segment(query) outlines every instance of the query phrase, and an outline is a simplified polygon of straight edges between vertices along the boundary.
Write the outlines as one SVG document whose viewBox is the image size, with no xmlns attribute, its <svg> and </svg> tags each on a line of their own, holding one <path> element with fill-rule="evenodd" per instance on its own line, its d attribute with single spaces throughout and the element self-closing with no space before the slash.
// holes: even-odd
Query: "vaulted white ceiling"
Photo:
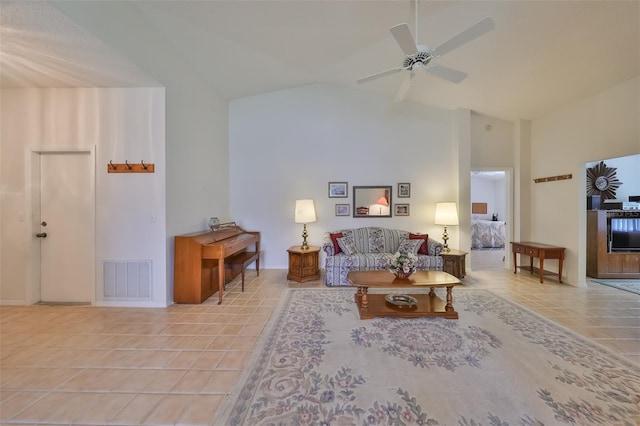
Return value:
<svg viewBox="0 0 640 426">
<path fill-rule="evenodd" d="M 229 100 L 316 82 L 330 83 L 348 88 L 379 93 L 391 100 L 408 73 L 402 72 L 357 86 L 357 78 L 402 65 L 404 56 L 388 29 L 406 21 L 416 37 L 414 2 L 401 0 L 379 1 L 131 1 L 15 2 L 3 0 L 0 27 L 0 76 L 2 87 L 111 87 L 164 85 L 162 76 L 149 66 L 149 56 L 155 54 L 154 65 L 177 61 L 199 75 L 218 93 Z M 460 85 L 418 72 L 405 101 L 447 108 L 466 108 L 505 119 L 536 118 L 559 107 L 640 75 L 640 1 L 447 1 L 435 2 L 422 0 L 419 4 L 417 42 L 435 47 L 487 16 L 493 17 L 496 29 L 438 59 L 438 63 L 470 74 Z M 123 34 L 132 33 L 130 42 L 143 48 L 148 41 L 133 34 L 133 27 L 162 41 L 162 49 L 145 51 L 144 59 L 118 49 Z"/>
</svg>

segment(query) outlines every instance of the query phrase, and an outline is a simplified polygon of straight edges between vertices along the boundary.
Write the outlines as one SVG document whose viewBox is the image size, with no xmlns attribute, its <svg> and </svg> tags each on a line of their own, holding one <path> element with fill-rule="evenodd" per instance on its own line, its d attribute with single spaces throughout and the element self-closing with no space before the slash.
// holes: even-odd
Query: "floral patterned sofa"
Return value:
<svg viewBox="0 0 640 426">
<path fill-rule="evenodd" d="M 327 286 L 350 286 L 346 275 L 351 271 L 387 270 L 390 260 L 397 251 L 410 251 L 417 255 L 416 269 L 421 270 L 443 270 L 443 264 L 442 259 L 439 255 L 443 247 L 441 243 L 430 238 L 425 234 L 413 234 L 406 231 L 377 227 L 356 228 L 324 233 L 322 250 L 326 253 L 325 270 L 325 282 Z"/>
</svg>

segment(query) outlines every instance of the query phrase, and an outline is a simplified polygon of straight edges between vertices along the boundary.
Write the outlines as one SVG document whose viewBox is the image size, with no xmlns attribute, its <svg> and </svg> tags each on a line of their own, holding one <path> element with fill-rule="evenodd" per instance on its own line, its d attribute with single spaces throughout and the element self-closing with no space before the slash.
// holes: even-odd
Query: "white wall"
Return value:
<svg viewBox="0 0 640 426">
<path fill-rule="evenodd" d="M 394 105 L 384 97 L 322 84 L 314 84 L 233 101 L 229 106 L 231 217 L 246 229 L 261 231 L 265 268 L 288 268 L 287 248 L 301 243 L 302 226 L 293 222 L 295 199 L 312 198 L 315 202 L 318 220 L 308 226 L 310 244 L 320 245 L 325 231 L 364 226 L 381 226 L 426 233 L 441 241 L 442 228 L 433 224 L 435 205 L 437 201 L 458 200 L 458 155 L 454 130 L 454 112 L 407 103 Z M 354 185 L 392 185 L 393 203 L 410 203 L 410 217 L 377 218 L 335 217 L 335 204 L 342 203 L 352 204 L 352 189 Z M 328 181 L 349 182 L 349 198 L 328 198 Z M 397 185 L 401 182 L 411 182 L 411 198 L 397 199 Z M 458 227 L 449 227 L 450 246 L 457 249 Z"/>
<path fill-rule="evenodd" d="M 494 179 L 471 174 L 471 203 L 487 203 L 487 214 L 472 214 L 472 218 L 476 219 L 491 220 L 492 214 L 497 213 L 500 221 L 505 221 L 507 216 L 505 208 L 506 204 L 505 196 L 506 188 L 506 183 L 505 178 Z"/>
<path fill-rule="evenodd" d="M 536 178 L 568 174 L 573 174 L 573 179 L 535 184 L 529 179 L 531 194 L 531 240 L 566 247 L 565 270 L 567 283 L 574 285 L 585 285 L 586 279 L 586 213 L 586 163 L 600 159 L 619 157 L 640 153 L 640 76 L 567 106 L 553 113 L 532 121 L 531 144 L 531 178 Z"/>
<path fill-rule="evenodd" d="M 472 169 L 477 170 L 488 168 L 496 169 L 497 168 L 505 169 L 514 167 L 514 123 L 480 114 L 474 112 L 471 115 L 471 132 L 472 136 L 471 153 L 471 163 Z"/>
<path fill-rule="evenodd" d="M 230 219 L 229 208 L 229 182 L 227 101 L 217 93 L 183 56 L 166 29 L 149 25 L 139 7 L 133 2 L 56 2 L 54 6 L 76 21 L 158 81 L 166 88 L 166 211 L 167 219 L 166 236 L 167 256 L 166 261 L 167 305 L 173 302 L 173 279 L 174 237 L 177 235 L 206 230 L 208 218 L 214 216 L 226 221 Z"/>
<path fill-rule="evenodd" d="M 30 218 L 21 221 L 20 216 L 29 211 L 28 189 L 24 186 L 27 152 L 34 147 L 96 146 L 96 266 L 96 304 L 112 304 L 102 299 L 102 260 L 149 260 L 153 262 L 152 281 L 152 302 L 134 302 L 140 306 L 165 306 L 167 295 L 166 267 L 165 178 L 165 93 L 163 88 L 141 88 L 136 89 L 4 89 L 1 94 L 1 122 L 2 219 L 0 231 L 0 244 L 2 248 L 0 287 L 0 303 L 26 303 L 29 250 Z M 111 159 L 115 163 L 144 161 L 155 164 L 155 174 L 107 174 L 107 165 Z M 119 305 L 126 305 L 128 301 L 118 301 Z"/>
</svg>

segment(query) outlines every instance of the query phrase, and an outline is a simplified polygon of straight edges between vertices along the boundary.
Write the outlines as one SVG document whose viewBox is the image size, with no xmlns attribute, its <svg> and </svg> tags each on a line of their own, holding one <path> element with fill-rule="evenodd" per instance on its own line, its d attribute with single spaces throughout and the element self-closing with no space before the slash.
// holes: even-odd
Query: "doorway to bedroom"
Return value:
<svg viewBox="0 0 640 426">
<path fill-rule="evenodd" d="M 507 217 L 511 214 L 508 210 L 508 173 L 504 170 L 471 171 L 471 241 L 470 266 L 472 270 L 496 270 L 508 267 L 508 261 L 506 257 L 507 235 Z"/>
</svg>

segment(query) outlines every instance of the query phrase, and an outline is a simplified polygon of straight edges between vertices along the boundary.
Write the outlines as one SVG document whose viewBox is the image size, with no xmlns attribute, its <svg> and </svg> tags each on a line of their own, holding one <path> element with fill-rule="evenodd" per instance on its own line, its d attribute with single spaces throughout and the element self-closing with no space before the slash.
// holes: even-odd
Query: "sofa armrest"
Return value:
<svg viewBox="0 0 640 426">
<path fill-rule="evenodd" d="M 327 256 L 331 256 L 335 255 L 334 250 L 334 246 L 332 242 L 324 242 L 322 246 L 322 250 L 326 253 Z"/>
<path fill-rule="evenodd" d="M 429 238 L 427 241 L 428 247 L 428 252 L 430 256 L 436 256 L 441 254 L 443 248 L 443 244 L 433 239 Z"/>
</svg>

